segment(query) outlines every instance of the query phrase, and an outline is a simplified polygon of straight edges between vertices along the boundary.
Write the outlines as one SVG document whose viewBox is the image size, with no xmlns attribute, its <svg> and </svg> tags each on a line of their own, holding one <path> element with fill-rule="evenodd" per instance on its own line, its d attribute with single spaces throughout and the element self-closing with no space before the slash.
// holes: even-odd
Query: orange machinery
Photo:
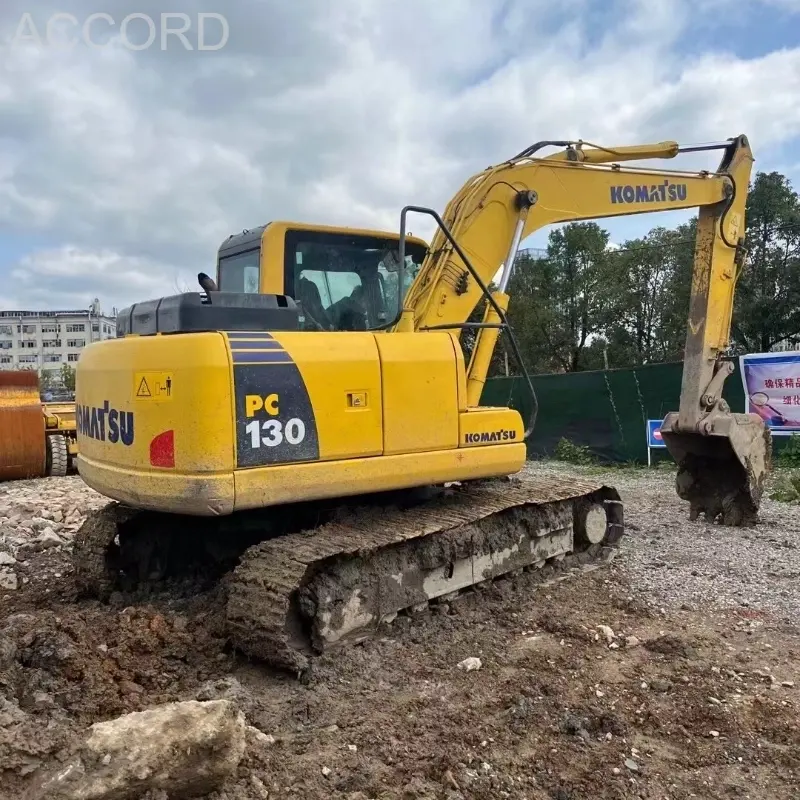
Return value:
<svg viewBox="0 0 800 800">
<path fill-rule="evenodd" d="M 13 371 L 0 371 L 0 481 L 66 475 L 77 452 L 74 404 L 43 404 L 40 398 L 38 374 L 31 370 Z"/>
</svg>

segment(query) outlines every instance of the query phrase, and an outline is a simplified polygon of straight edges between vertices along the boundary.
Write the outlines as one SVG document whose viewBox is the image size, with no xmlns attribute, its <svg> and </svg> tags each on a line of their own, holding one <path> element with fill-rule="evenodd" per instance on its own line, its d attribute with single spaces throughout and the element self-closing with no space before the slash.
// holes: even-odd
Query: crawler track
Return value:
<svg viewBox="0 0 800 800">
<path fill-rule="evenodd" d="M 227 590 L 226 619 L 231 642 L 238 650 L 280 668 L 303 672 L 313 655 L 366 636 L 399 612 L 419 609 L 434 600 L 447 600 L 462 591 L 505 575 L 539 570 L 537 577 L 546 581 L 551 563 L 561 570 L 601 560 L 623 535 L 622 505 L 617 491 L 601 484 L 547 476 L 491 481 L 445 489 L 432 499 L 405 506 L 389 505 L 343 506 L 320 525 L 298 525 L 299 530 L 265 531 L 264 540 L 243 548 L 238 563 L 224 578 Z M 127 518 L 130 512 L 119 506 L 102 510 L 103 520 L 88 521 L 76 539 L 76 568 L 81 589 L 108 593 L 117 578 L 114 514 Z M 142 540 L 153 536 L 141 528 Z"/>
</svg>

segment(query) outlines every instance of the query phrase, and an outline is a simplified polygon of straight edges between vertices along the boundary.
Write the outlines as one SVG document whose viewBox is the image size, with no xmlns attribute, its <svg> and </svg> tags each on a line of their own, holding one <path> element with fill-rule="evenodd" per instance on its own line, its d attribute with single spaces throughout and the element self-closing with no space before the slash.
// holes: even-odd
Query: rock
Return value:
<svg viewBox="0 0 800 800">
<path fill-rule="evenodd" d="M 639 646 L 642 642 L 635 636 L 631 635 L 626 637 L 625 643 L 627 648 L 633 648 Z"/>
<path fill-rule="evenodd" d="M 206 701 L 218 699 L 225 699 L 237 701 L 243 696 L 243 689 L 239 681 L 236 678 L 229 676 L 216 680 L 208 681 L 200 687 L 195 696 L 198 701 Z"/>
<path fill-rule="evenodd" d="M 598 628 L 601 634 L 605 637 L 608 644 L 612 643 L 616 637 L 616 635 L 612 628 L 606 625 L 599 625 Z"/>
<path fill-rule="evenodd" d="M 257 796 L 261 800 L 269 800 L 269 793 L 265 785 L 257 775 L 251 774 L 250 778 L 251 784 Z"/>
<path fill-rule="evenodd" d="M 588 724 L 588 720 L 578 717 L 571 713 L 567 712 L 561 719 L 559 725 L 560 731 L 568 735 L 576 736 L 589 743 L 591 738 L 587 728 Z"/>
<path fill-rule="evenodd" d="M 639 766 L 637 762 L 629 758 L 624 761 L 625 766 L 631 771 L 636 772 L 640 771 L 639 770 Z"/>
<path fill-rule="evenodd" d="M 196 701 L 178 702 L 123 716 L 111 721 L 95 724 L 72 760 L 43 782 L 32 796 L 37 800 L 136 800 L 149 792 L 165 792 L 172 800 L 206 794 L 216 790 L 237 768 L 244 754 L 246 742 L 244 715 L 229 701 L 221 700 L 204 703 Z"/>
<path fill-rule="evenodd" d="M 253 726 L 247 725 L 246 732 L 247 744 L 251 747 L 267 747 L 272 746 L 275 742 L 275 737 L 264 733 Z"/>
<path fill-rule="evenodd" d="M 16 558 L 11 554 L 4 551 L 0 551 L 0 566 L 11 566 L 16 564 L 17 562 Z"/>
<path fill-rule="evenodd" d="M 468 657 L 458 664 L 457 667 L 460 669 L 466 670 L 467 672 L 481 669 L 482 663 L 480 659 L 475 657 Z"/>
<path fill-rule="evenodd" d="M 33 707 L 37 710 L 46 710 L 54 708 L 56 705 L 52 696 L 45 692 L 39 691 L 34 693 L 33 698 Z"/>
<path fill-rule="evenodd" d="M 136 695 L 143 694 L 145 690 L 143 687 L 136 683 L 128 680 L 124 680 L 119 683 L 119 689 L 122 694 L 127 695 Z"/>
<path fill-rule="evenodd" d="M 17 654 L 17 647 L 14 641 L 6 636 L 0 635 L 0 673 L 10 668 L 16 660 Z"/>
<path fill-rule="evenodd" d="M 326 766 L 323 766 L 321 772 L 322 770 L 322 775 L 325 777 L 329 777 L 331 773 L 331 769 Z"/>
<path fill-rule="evenodd" d="M 0 729 L 6 728 L 24 723 L 26 719 L 26 714 L 19 707 L 16 703 L 6 699 L 0 694 Z"/>
<path fill-rule="evenodd" d="M 16 574 L 8 570 L 0 570 L 0 590 L 15 591 L 18 587 L 18 579 Z"/>
<path fill-rule="evenodd" d="M 713 730 L 712 729 L 709 733 L 709 734 L 712 738 L 716 738 L 720 736 L 720 735 L 719 731 Z"/>
<path fill-rule="evenodd" d="M 48 549 L 51 547 L 61 546 L 65 543 L 51 527 L 47 527 L 35 538 L 35 544 L 41 549 Z"/>
<path fill-rule="evenodd" d="M 786 688 L 793 688 L 794 686 L 794 682 L 790 680 L 785 680 L 787 681 L 783 681 L 781 685 Z"/>
</svg>

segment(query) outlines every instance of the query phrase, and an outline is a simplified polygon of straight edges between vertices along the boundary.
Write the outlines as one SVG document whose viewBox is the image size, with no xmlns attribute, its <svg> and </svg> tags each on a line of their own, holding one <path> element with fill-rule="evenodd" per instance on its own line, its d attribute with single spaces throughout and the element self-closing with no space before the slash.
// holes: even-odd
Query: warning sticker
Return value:
<svg viewBox="0 0 800 800">
<path fill-rule="evenodd" d="M 139 372 L 134 375 L 133 388 L 134 398 L 137 400 L 171 400 L 174 386 L 172 372 Z"/>
</svg>

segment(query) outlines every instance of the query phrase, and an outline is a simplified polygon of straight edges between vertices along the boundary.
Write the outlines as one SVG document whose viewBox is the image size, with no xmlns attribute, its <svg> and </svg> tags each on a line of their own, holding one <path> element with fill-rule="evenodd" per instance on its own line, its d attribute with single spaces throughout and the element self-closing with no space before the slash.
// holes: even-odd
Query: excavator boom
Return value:
<svg viewBox="0 0 800 800">
<path fill-rule="evenodd" d="M 665 443 L 678 464 L 677 492 L 690 503 L 691 519 L 702 513 L 731 526 L 754 523 L 771 457 L 770 433 L 758 415 L 732 413 L 722 397 L 723 382 L 733 369 L 732 362 L 724 360 L 729 344 L 735 287 L 744 259 L 744 217 L 753 157 L 746 137 L 742 135 L 722 143 L 682 148 L 675 142 L 619 148 L 583 147 L 583 143 L 542 142 L 523 151 L 513 159 L 474 175 L 450 201 L 423 265 L 405 299 L 397 330 L 428 330 L 462 326 L 486 290 L 486 285 L 500 271 L 499 290 L 490 298 L 468 370 L 468 403 L 478 406 L 510 297 L 506 294 L 520 241 L 535 231 L 554 223 L 693 208 L 699 210 L 679 412 L 668 414 L 661 429 Z M 621 166 L 620 162 L 670 158 L 701 150 L 720 150 L 724 153 L 716 172 L 696 172 Z M 541 158 L 533 155 L 547 145 L 564 146 L 563 151 Z"/>
</svg>

